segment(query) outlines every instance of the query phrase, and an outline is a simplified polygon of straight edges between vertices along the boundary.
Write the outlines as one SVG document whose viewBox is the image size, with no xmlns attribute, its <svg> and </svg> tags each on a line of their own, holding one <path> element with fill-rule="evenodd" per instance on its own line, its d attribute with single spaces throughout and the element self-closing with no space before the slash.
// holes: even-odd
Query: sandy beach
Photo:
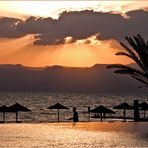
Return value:
<svg viewBox="0 0 148 148">
<path fill-rule="evenodd" d="M 52 147 L 59 148 L 82 148 L 113 147 L 148 147 L 148 123 L 144 122 L 102 122 L 103 123 L 97 122 L 80 122 L 75 124 L 71 123 L 18 123 L 14 123 L 0 124 L 0 147 L 13 148 L 39 148 L 43 147 L 48 148 L 54 148 Z"/>
</svg>

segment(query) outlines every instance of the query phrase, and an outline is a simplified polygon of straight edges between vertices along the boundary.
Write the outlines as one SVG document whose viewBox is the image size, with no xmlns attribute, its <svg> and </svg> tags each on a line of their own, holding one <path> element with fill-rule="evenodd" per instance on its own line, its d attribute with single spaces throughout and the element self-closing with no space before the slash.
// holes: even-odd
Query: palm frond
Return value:
<svg viewBox="0 0 148 148">
<path fill-rule="evenodd" d="M 142 71 L 132 67 L 126 65 L 120 64 L 110 64 L 112 65 L 108 65 L 107 68 L 111 68 L 122 69 L 135 72 L 136 73 L 140 75 L 144 75 L 146 74 Z"/>
<path fill-rule="evenodd" d="M 142 36 L 137 36 L 139 35 L 133 37 L 135 38 L 133 39 L 130 37 L 126 37 L 126 39 L 130 45 L 132 48 L 133 46 L 133 51 L 135 51 L 138 55 L 139 59 L 141 62 L 143 66 L 140 68 L 145 68 L 143 69 L 148 71 L 148 59 L 147 61 L 148 54 L 144 51 L 147 51 L 148 49 L 148 47 L 147 47 L 145 42 L 144 41 L 141 37 Z"/>
<path fill-rule="evenodd" d="M 138 64 L 140 69 L 143 69 L 143 65 L 140 60 L 139 60 L 137 56 L 133 55 L 123 52 L 118 52 L 114 55 L 120 55 L 128 57 Z"/>
<path fill-rule="evenodd" d="M 148 82 L 144 80 L 143 79 L 136 76 L 132 76 L 133 78 L 147 85 L 148 85 Z"/>
<path fill-rule="evenodd" d="M 145 42 L 143 38 L 138 34 L 137 36 L 133 36 L 133 38 L 129 37 L 125 37 L 125 38 L 128 42 L 131 47 L 130 49 L 127 45 L 123 44 L 125 43 L 120 42 L 121 45 L 125 51 L 126 52 L 120 51 L 122 52 L 117 52 L 116 55 L 125 56 L 131 59 L 136 62 L 136 64 L 141 68 L 139 69 L 138 69 L 131 67 L 127 65 L 119 64 L 112 64 L 107 66 L 107 68 L 111 68 L 115 69 L 114 72 L 114 73 L 130 75 L 130 76 L 148 86 L 148 42 Z"/>
</svg>

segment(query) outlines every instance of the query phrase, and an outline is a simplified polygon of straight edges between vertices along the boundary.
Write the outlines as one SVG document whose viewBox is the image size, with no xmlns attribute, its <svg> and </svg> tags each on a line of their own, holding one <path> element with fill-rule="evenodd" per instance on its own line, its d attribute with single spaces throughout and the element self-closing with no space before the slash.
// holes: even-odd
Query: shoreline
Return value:
<svg viewBox="0 0 148 148">
<path fill-rule="evenodd" d="M 105 119 L 104 117 L 102 122 L 106 122 L 104 123 L 109 122 L 135 122 L 133 117 L 126 117 L 126 121 L 124 121 L 125 118 L 124 117 L 114 116 L 106 116 Z M 0 121 L 0 124 L 15 123 L 73 123 L 73 121 L 69 121 L 71 120 L 56 122 L 58 121 L 47 121 L 49 120 L 45 121 L 46 120 L 42 121 L 21 121 L 21 120 L 17 122 L 15 121 L 4 121 L 6 122 Z M 101 122 L 99 117 L 90 117 L 92 118 L 88 121 L 80 121 L 76 123 L 82 123 L 80 122 L 84 123 L 87 122 L 85 123 L 90 122 Z M 148 122 L 148 118 L 145 119 L 145 120 L 142 118 L 140 118 L 139 121 L 135 121 L 138 122 Z M 94 120 L 95 119 L 97 120 Z"/>
</svg>

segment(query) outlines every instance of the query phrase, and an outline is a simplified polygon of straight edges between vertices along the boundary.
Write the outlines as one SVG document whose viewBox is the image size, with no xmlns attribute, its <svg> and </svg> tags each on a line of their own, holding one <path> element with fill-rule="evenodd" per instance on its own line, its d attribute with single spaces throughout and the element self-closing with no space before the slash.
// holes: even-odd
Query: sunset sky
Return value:
<svg viewBox="0 0 148 148">
<path fill-rule="evenodd" d="M 125 41 L 124 38 L 126 35 L 131 36 L 140 33 L 146 40 L 148 37 L 148 28 L 147 30 L 148 22 L 148 1 L 74 1 L 4 1 L 0 1 L 0 54 L 0 64 L 23 64 L 23 65 L 36 67 L 52 65 L 57 65 L 79 67 L 91 66 L 97 63 L 103 63 L 107 64 L 112 63 L 123 63 L 127 64 L 133 62 L 123 57 L 113 55 L 119 50 L 121 50 L 121 47 L 117 41 Z"/>
</svg>

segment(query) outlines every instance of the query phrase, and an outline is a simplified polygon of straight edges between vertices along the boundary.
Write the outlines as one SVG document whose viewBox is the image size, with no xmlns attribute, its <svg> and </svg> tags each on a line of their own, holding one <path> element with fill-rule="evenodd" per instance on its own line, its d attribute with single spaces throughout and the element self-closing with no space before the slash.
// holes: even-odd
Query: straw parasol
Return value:
<svg viewBox="0 0 148 148">
<path fill-rule="evenodd" d="M 19 111 L 24 112 L 32 111 L 26 107 L 21 105 L 17 103 L 13 105 L 9 107 L 8 106 L 8 111 L 11 112 L 15 112 L 16 114 L 16 124 L 18 121 L 18 113 Z"/>
<path fill-rule="evenodd" d="M 89 111 L 92 113 L 100 113 L 101 119 L 101 123 L 102 121 L 102 113 L 105 113 L 103 114 L 108 113 L 115 114 L 115 112 L 101 105 L 100 106 L 95 108 Z"/>
<path fill-rule="evenodd" d="M 144 102 L 143 101 L 140 105 L 139 103 L 140 110 L 143 110 L 144 112 L 144 120 L 146 117 L 146 113 L 145 113 L 147 109 L 148 111 L 148 103 Z"/>
<path fill-rule="evenodd" d="M 3 122 L 5 122 L 5 112 L 9 111 L 8 110 L 8 107 L 5 105 L 4 105 L 0 107 L 0 112 L 4 113 L 3 114 Z"/>
<path fill-rule="evenodd" d="M 133 110 L 133 106 L 130 105 L 126 103 L 122 103 L 122 104 L 115 106 L 114 105 L 114 109 L 123 109 L 124 110 L 123 113 L 124 117 L 124 121 L 126 121 L 126 110 Z"/>
<path fill-rule="evenodd" d="M 69 108 L 59 103 L 56 103 L 56 104 L 49 107 L 46 109 L 57 109 L 58 113 L 58 123 L 59 121 L 59 110 L 62 109 L 69 109 Z"/>
</svg>

